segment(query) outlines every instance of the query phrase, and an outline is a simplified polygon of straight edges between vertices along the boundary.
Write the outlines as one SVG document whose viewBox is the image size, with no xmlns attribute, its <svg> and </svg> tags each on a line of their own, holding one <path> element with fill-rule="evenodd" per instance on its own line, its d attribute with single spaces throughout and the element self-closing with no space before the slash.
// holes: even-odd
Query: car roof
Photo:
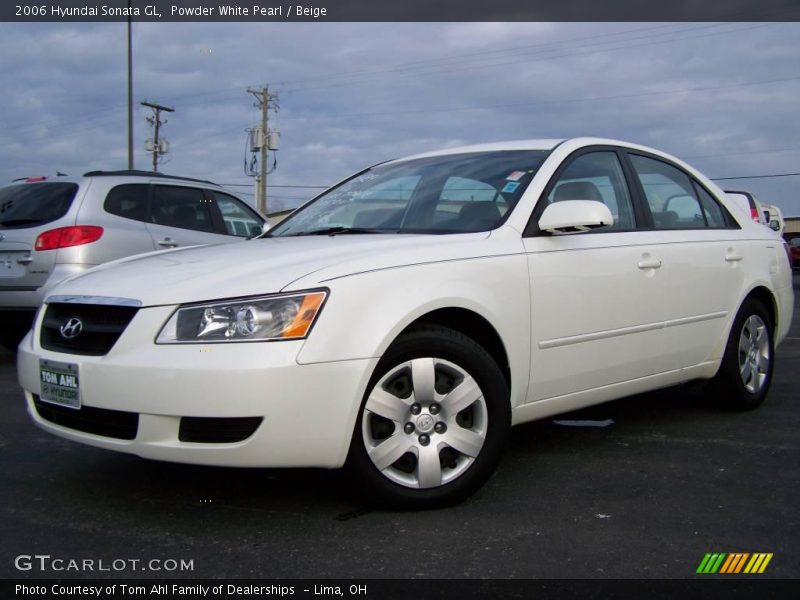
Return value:
<svg viewBox="0 0 800 600">
<path fill-rule="evenodd" d="M 138 170 L 117 170 L 111 171 L 93 170 L 78 176 L 59 175 L 35 176 L 17 178 L 2 186 L 11 185 L 28 185 L 44 183 L 70 183 L 83 184 L 88 179 L 99 177 L 127 181 L 145 180 L 143 182 L 158 180 L 177 182 L 185 182 L 207 186 L 212 186 L 221 190 L 226 189 L 220 185 L 208 180 L 172 175 L 157 172 Z"/>
<path fill-rule="evenodd" d="M 561 143 L 565 141 L 564 139 L 531 139 L 527 140 L 517 140 L 487 143 L 454 147 L 427 152 L 401 158 L 396 160 L 405 160 L 466 153 L 511 150 L 540 150 L 547 151 L 551 150 Z"/>
<path fill-rule="evenodd" d="M 586 136 L 571 138 L 545 138 L 505 141 L 454 147 L 400 158 L 396 159 L 397 161 L 465 153 L 511 150 L 527 150 L 552 151 L 563 144 L 575 149 L 586 146 L 614 146 L 643 151 L 666 158 L 694 170 L 690 166 L 676 157 L 657 149 L 626 141 L 616 139 Z"/>
<path fill-rule="evenodd" d="M 137 170 L 122 170 L 108 171 L 96 170 L 84 173 L 83 177 L 111 177 L 115 176 L 124 177 L 132 177 L 159 178 L 186 181 L 213 185 L 217 185 L 212 181 L 180 176 L 168 175 L 163 173 L 157 172 Z"/>
</svg>

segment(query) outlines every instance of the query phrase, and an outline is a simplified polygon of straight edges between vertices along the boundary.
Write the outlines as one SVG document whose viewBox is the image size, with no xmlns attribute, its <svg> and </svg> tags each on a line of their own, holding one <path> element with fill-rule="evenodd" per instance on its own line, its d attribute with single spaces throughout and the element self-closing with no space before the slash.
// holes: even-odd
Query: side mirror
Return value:
<svg viewBox="0 0 800 600">
<path fill-rule="evenodd" d="M 777 220 L 779 219 L 771 219 L 773 220 L 769 222 L 769 228 L 773 231 L 779 231 L 781 230 L 781 226 L 780 221 Z"/>
<path fill-rule="evenodd" d="M 555 234 L 572 233 L 587 231 L 595 228 L 613 225 L 613 218 L 608 207 L 602 202 L 590 200 L 565 200 L 549 204 L 545 209 L 538 222 L 540 230 Z"/>
</svg>

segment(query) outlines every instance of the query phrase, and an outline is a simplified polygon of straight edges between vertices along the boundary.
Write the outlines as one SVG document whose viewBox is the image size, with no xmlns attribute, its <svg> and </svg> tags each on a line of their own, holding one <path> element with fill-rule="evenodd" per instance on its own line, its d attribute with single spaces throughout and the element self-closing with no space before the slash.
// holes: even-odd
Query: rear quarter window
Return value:
<svg viewBox="0 0 800 600">
<path fill-rule="evenodd" d="M 125 184 L 116 186 L 109 191 L 104 203 L 104 207 L 105 211 L 111 214 L 130 219 L 141 221 L 146 221 L 147 217 L 149 188 L 149 184 Z"/>
<path fill-rule="evenodd" d="M 13 185 L 0 189 L 0 228 L 20 228 L 40 226 L 54 221 L 64 216 L 69 210 L 79 188 L 78 184 L 63 182 L 43 183 Z"/>
</svg>

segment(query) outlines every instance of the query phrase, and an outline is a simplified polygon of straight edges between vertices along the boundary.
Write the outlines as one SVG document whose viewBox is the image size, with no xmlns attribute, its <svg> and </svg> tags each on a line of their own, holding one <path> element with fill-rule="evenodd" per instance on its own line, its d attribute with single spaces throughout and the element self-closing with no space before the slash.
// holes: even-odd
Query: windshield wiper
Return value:
<svg viewBox="0 0 800 600">
<path fill-rule="evenodd" d="M 338 227 L 332 227 L 309 231 L 300 232 L 292 234 L 288 234 L 284 237 L 297 236 L 326 235 L 331 236 L 341 234 L 372 234 L 377 233 L 381 234 L 390 233 L 397 233 L 397 230 L 389 229 L 367 228 L 336 226 Z"/>
</svg>

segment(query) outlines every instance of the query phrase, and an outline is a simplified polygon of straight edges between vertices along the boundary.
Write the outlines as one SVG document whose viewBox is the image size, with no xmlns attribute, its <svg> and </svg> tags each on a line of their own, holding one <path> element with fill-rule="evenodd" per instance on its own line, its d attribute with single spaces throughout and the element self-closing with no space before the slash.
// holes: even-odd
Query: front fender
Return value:
<svg viewBox="0 0 800 600">
<path fill-rule="evenodd" d="M 426 313 L 445 308 L 461 308 L 477 313 L 492 325 L 499 334 L 508 355 L 512 381 L 512 405 L 523 402 L 526 394 L 530 361 L 530 298 L 527 263 L 524 253 L 400 267 L 353 275 L 319 282 L 332 290 L 320 317 L 296 360 L 301 364 L 380 357 L 403 330 Z"/>
</svg>

